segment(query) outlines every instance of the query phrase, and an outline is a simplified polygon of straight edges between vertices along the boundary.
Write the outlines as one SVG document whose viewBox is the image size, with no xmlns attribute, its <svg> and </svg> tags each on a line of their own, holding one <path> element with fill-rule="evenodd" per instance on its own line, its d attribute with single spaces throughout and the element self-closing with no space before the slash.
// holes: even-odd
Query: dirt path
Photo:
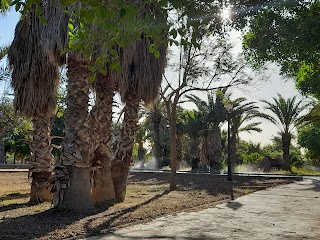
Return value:
<svg viewBox="0 0 320 240">
<path fill-rule="evenodd" d="M 156 219 L 146 224 L 137 225 L 123 229 L 107 235 L 87 238 L 91 240 L 104 239 L 112 240 L 137 239 L 186 239 L 190 240 L 203 239 L 239 239 L 243 240 L 258 239 L 285 239 L 296 240 L 300 239 L 315 240 L 320 240 L 320 178 L 309 178 L 302 181 L 287 185 L 283 185 L 254 193 L 237 199 L 228 203 L 217 205 L 217 207 L 203 210 L 198 212 L 180 213 L 174 216 L 167 216 Z"/>
</svg>

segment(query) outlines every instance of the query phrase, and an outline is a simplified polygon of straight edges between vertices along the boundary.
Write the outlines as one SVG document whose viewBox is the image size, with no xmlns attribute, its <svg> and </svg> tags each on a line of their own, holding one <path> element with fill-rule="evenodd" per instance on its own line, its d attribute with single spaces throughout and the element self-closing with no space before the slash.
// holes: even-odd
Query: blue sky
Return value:
<svg viewBox="0 0 320 240">
<path fill-rule="evenodd" d="M 263 99 L 270 101 L 272 97 L 277 97 L 278 92 L 286 98 L 294 96 L 299 94 L 295 87 L 293 80 L 289 80 L 285 81 L 279 74 L 279 69 L 274 65 L 270 66 L 268 69 L 269 81 L 261 84 L 258 86 L 255 85 L 246 87 L 245 91 L 238 90 L 233 93 L 234 97 L 246 97 L 250 101 L 254 101 L 258 102 Z M 12 8 L 6 16 L 0 16 L 0 46 L 4 46 L 10 44 L 13 39 L 15 26 L 19 19 L 19 15 Z M 254 133 L 250 134 L 246 133 L 240 135 L 241 138 L 245 140 L 250 140 L 256 142 L 268 143 L 272 137 L 272 135 L 276 135 L 278 129 L 272 124 L 262 119 L 262 124 L 259 126 L 263 129 L 263 133 Z M 235 34 L 234 39 L 235 44 L 240 48 L 241 46 L 239 38 L 239 34 Z M 0 84 L 0 95 L 4 94 L 3 93 L 4 84 Z M 259 105 L 263 111 L 263 105 L 259 104 Z"/>
<path fill-rule="evenodd" d="M 12 9 L 4 16 L 0 16 L 0 45 L 2 46 L 10 44 L 12 42 L 14 35 L 14 30 L 17 23 L 19 19 L 20 15 L 20 14 L 14 11 L 14 9 Z"/>
</svg>

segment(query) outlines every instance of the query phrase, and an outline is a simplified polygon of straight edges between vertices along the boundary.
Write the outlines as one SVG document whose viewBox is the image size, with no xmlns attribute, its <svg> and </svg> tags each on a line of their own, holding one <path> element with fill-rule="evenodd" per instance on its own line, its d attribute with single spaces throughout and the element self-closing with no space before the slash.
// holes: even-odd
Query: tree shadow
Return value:
<svg viewBox="0 0 320 240">
<path fill-rule="evenodd" d="M 201 239 L 212 240 L 225 240 L 229 238 L 219 237 L 215 237 L 209 236 L 203 233 L 198 234 L 192 233 L 192 236 L 185 236 L 184 234 L 183 239 L 188 240 L 197 240 Z M 106 239 L 107 239 L 108 236 L 113 236 L 118 238 L 119 239 L 133 240 L 140 239 L 138 240 L 142 239 L 142 236 L 133 236 L 129 234 L 124 234 L 113 232 L 115 233 L 109 233 L 108 235 L 102 236 L 101 237 L 101 238 Z M 165 235 L 154 234 L 147 236 L 143 236 L 143 239 L 173 239 L 171 240 L 181 239 L 182 237 L 180 236 L 171 236 Z M 96 238 L 97 240 L 100 239 L 100 238 L 98 235 Z"/>
<path fill-rule="evenodd" d="M 84 218 L 98 213 L 98 210 L 93 210 L 80 212 L 68 211 L 57 211 L 53 209 L 49 209 L 41 212 L 30 215 L 26 215 L 14 218 L 10 218 L 10 215 L 6 215 L 2 217 L 0 224 L 0 239 L 35 239 L 40 238 L 46 236 L 57 229 L 65 228 L 69 225 Z"/>
<path fill-rule="evenodd" d="M 320 180 L 315 179 L 311 179 L 312 181 L 313 187 L 311 188 L 313 191 L 320 192 Z"/>
<path fill-rule="evenodd" d="M 93 218 L 87 221 L 84 228 L 88 231 L 87 232 L 85 236 L 100 235 L 101 233 L 102 235 L 101 230 L 103 230 L 103 232 L 108 232 L 112 229 L 112 225 L 114 222 L 116 220 L 128 213 L 133 212 L 138 209 L 168 194 L 170 191 L 167 190 L 162 193 L 157 195 L 153 197 L 144 202 L 128 208 L 120 210 L 112 214 L 113 216 L 106 221 L 99 225 L 95 227 L 91 227 L 90 224 L 96 219 L 94 218 Z"/>
<path fill-rule="evenodd" d="M 232 210 L 237 210 L 243 206 L 244 205 L 240 203 L 235 201 L 231 201 L 229 202 L 225 205 L 229 208 L 234 209 Z"/>
<path fill-rule="evenodd" d="M 22 193 L 24 194 L 17 192 L 15 193 L 11 193 L 4 196 L 2 196 L 0 197 L 0 201 L 11 200 L 16 199 L 25 198 L 29 197 L 29 193 Z"/>
</svg>

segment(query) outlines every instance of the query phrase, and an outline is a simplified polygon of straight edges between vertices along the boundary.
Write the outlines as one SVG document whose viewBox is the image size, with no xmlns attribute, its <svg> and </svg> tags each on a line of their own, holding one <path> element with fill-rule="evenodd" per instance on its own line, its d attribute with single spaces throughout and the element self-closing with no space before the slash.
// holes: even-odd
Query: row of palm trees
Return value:
<svg viewBox="0 0 320 240">
<path fill-rule="evenodd" d="M 244 132 L 261 132 L 260 124 L 262 119 L 267 119 L 277 126 L 279 129 L 278 135 L 280 136 L 282 143 L 284 166 L 285 170 L 290 170 L 291 157 L 289 150 L 296 127 L 303 123 L 305 118 L 302 112 L 306 107 L 302 99 L 298 101 L 296 97 L 286 99 L 279 94 L 270 101 L 262 101 L 265 105 L 264 112 L 260 111 L 254 102 L 247 101 L 244 97 L 231 100 L 231 94 L 227 93 L 226 88 L 207 95 L 206 101 L 195 95 L 186 96 L 188 100 L 196 105 L 196 110 L 187 110 L 180 108 L 178 111 L 177 133 L 178 143 L 182 142 L 182 136 L 187 136 L 188 143 L 184 142 L 185 148 L 192 167 L 198 167 L 199 161 L 210 167 L 210 172 L 215 173 L 220 172 L 223 156 L 223 149 L 226 145 L 226 141 L 222 139 L 222 132 L 221 127 L 227 120 L 228 114 L 224 105 L 227 101 L 233 107 L 229 110 L 231 138 L 230 136 L 231 158 L 234 165 L 237 161 L 237 146 L 239 142 L 239 133 Z M 154 109 L 148 112 L 147 117 L 143 125 L 144 127 L 149 124 L 154 132 L 152 136 L 153 144 L 153 152 L 157 167 L 161 166 L 161 158 L 159 154 L 161 147 L 159 132 L 161 120 L 163 129 L 167 126 L 165 108 L 161 108 L 162 104 L 159 100 Z M 178 161 L 182 161 L 182 144 L 177 144 Z M 140 137 L 140 142 L 139 146 L 142 146 L 142 138 Z M 146 116 L 145 110 L 143 115 Z"/>
</svg>

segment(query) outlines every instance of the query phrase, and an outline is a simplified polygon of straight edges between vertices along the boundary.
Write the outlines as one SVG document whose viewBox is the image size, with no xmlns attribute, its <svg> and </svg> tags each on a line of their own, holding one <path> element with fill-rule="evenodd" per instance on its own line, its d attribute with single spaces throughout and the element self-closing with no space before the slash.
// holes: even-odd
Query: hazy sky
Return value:
<svg viewBox="0 0 320 240">
<path fill-rule="evenodd" d="M 273 64 L 268 70 L 268 75 L 270 75 L 269 81 L 264 83 L 260 83 L 257 85 L 251 85 L 245 88 L 245 92 L 237 91 L 233 93 L 233 98 L 240 97 L 245 97 L 249 100 L 258 102 L 259 100 L 264 99 L 270 101 L 272 97 L 277 97 L 277 93 L 279 93 L 285 97 L 291 97 L 299 94 L 294 85 L 293 80 L 289 80 L 285 81 L 279 74 L 279 69 Z M 0 46 L 9 45 L 13 39 L 15 26 L 19 19 L 19 14 L 12 10 L 5 16 L 0 16 Z M 263 133 L 255 133 L 249 134 L 245 132 L 239 136 L 245 140 L 250 140 L 257 143 L 257 142 L 266 143 L 272 138 L 272 135 L 276 135 L 278 129 L 272 124 L 262 119 L 262 124 L 259 126 L 263 129 Z M 234 34 L 232 42 L 237 45 L 237 48 L 241 48 L 239 37 L 239 34 Z M 1 88 L 0 93 L 3 94 L 3 90 Z M 259 105 L 263 111 L 262 104 Z M 3 88 L 3 83 L 0 87 Z"/>
</svg>

